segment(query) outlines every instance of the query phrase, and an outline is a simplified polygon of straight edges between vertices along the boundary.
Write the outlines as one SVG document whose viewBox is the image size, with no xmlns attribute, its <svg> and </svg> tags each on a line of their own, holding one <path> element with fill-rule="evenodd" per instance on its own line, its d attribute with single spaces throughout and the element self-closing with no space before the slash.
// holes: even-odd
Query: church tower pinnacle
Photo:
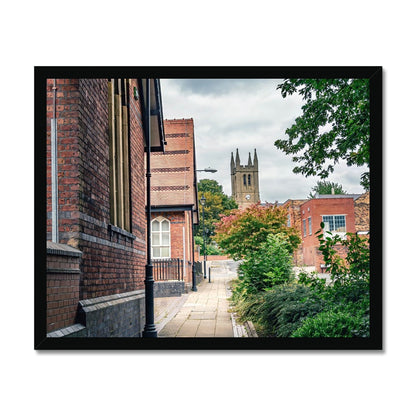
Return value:
<svg viewBox="0 0 416 416">
<path fill-rule="evenodd" d="M 240 165 L 240 159 L 238 149 L 237 147 L 236 152 L 236 160 L 235 164 L 236 162 L 236 167 L 239 167 Z"/>
</svg>

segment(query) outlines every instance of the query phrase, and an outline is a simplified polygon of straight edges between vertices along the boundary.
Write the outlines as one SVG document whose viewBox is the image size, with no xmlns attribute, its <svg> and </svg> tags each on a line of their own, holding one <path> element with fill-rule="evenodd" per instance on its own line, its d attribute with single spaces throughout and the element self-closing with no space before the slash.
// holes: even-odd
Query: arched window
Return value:
<svg viewBox="0 0 416 416">
<path fill-rule="evenodd" d="M 251 186 L 251 176 L 252 175 L 248 174 L 248 185 Z"/>
<path fill-rule="evenodd" d="M 162 217 L 158 217 L 152 221 L 151 226 L 152 234 L 151 232 L 152 254 L 152 258 L 170 258 L 170 221 Z"/>
<path fill-rule="evenodd" d="M 244 174 L 243 177 L 243 183 L 246 187 L 246 174 Z"/>
</svg>

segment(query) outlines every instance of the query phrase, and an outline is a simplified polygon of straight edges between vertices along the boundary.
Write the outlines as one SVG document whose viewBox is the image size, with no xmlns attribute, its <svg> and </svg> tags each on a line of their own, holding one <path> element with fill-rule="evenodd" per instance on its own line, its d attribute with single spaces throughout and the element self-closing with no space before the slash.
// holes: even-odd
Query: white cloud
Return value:
<svg viewBox="0 0 416 416">
<path fill-rule="evenodd" d="M 164 117 L 170 119 L 193 118 L 195 127 L 197 165 L 199 169 L 210 167 L 217 169 L 217 174 L 199 172 L 198 179 L 210 178 L 218 181 L 223 187 L 225 193 L 231 195 L 230 172 L 230 155 L 238 148 L 242 165 L 247 163 L 249 151 L 252 155 L 256 147 L 259 161 L 259 179 L 261 201 L 284 201 L 291 198 L 306 198 L 310 191 L 319 178 L 315 177 L 307 177 L 293 173 L 294 164 L 291 157 L 286 155 L 275 147 L 274 143 L 277 138 L 284 138 L 286 130 L 301 113 L 302 100 L 297 96 L 288 96 L 284 100 L 276 89 L 279 79 L 244 79 L 234 80 L 220 79 L 214 80 L 192 79 L 161 79 Z M 362 193 L 362 188 L 359 184 L 360 176 L 364 169 L 349 167 L 342 163 L 336 166 L 335 171 L 328 179 L 342 184 L 344 189 L 352 193 Z"/>
</svg>

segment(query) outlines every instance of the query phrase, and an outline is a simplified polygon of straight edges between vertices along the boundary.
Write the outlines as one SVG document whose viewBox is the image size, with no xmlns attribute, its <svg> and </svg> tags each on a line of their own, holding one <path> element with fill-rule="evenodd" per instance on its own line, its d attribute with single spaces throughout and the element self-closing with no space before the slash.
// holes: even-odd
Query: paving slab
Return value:
<svg viewBox="0 0 416 416">
<path fill-rule="evenodd" d="M 180 328 L 176 335 L 176 337 L 195 337 L 197 331 L 200 324 L 200 320 L 186 320 Z"/>
<path fill-rule="evenodd" d="M 169 315 L 171 319 L 164 326 L 162 330 L 158 332 L 158 337 L 234 337 L 233 325 L 232 324 L 229 301 L 230 292 L 228 288 L 230 283 L 234 276 L 227 273 L 218 273 L 212 281 L 208 283 L 208 279 L 203 280 L 197 287 L 197 292 L 191 292 L 187 294 L 187 299 L 182 302 L 180 307 L 175 312 L 174 316 Z"/>
<path fill-rule="evenodd" d="M 212 337 L 212 334 L 215 333 L 215 327 L 216 323 L 215 319 L 211 319 L 213 320 L 201 320 L 200 324 L 196 333 L 196 337 Z"/>
</svg>

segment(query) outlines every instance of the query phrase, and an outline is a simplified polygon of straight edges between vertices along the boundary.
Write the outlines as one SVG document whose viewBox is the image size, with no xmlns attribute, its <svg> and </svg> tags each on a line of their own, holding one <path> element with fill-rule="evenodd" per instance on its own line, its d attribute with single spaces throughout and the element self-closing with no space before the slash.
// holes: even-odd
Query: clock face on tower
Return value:
<svg viewBox="0 0 416 416">
<path fill-rule="evenodd" d="M 249 200 L 251 196 L 248 194 L 244 197 L 248 200 Z"/>
</svg>

